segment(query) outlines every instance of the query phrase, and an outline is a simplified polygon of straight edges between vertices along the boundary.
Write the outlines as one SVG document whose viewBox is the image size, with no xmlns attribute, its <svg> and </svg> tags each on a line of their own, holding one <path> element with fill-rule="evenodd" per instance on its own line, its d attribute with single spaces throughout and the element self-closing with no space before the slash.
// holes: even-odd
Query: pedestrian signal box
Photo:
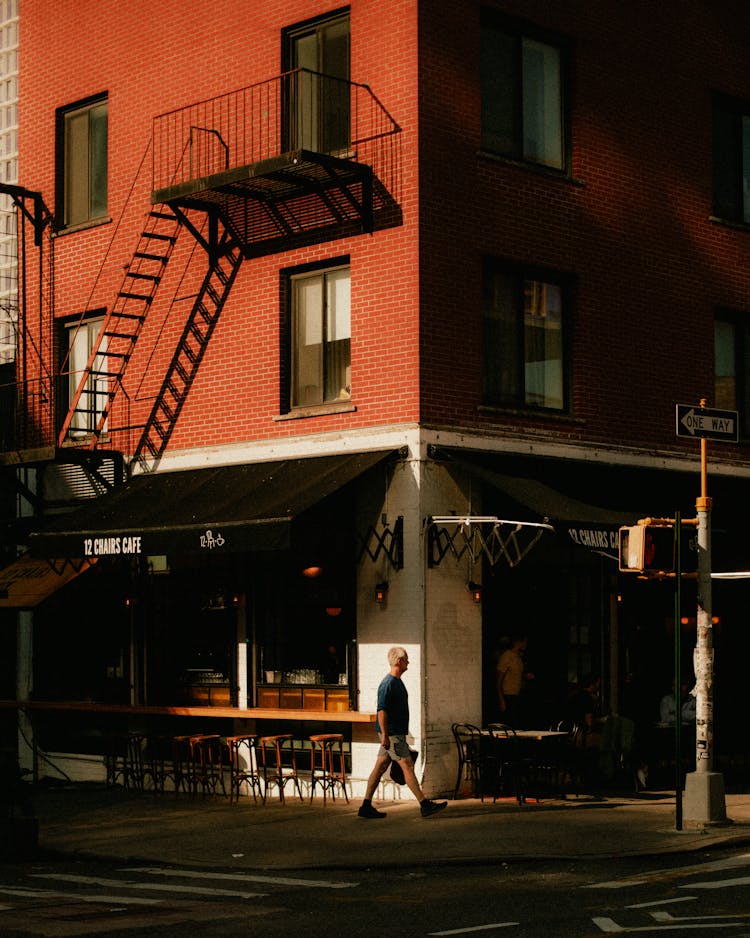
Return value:
<svg viewBox="0 0 750 938">
<path fill-rule="evenodd" d="M 670 525 L 653 525 L 646 524 L 619 528 L 619 569 L 624 572 L 675 572 L 675 540 L 674 527 Z"/>
</svg>

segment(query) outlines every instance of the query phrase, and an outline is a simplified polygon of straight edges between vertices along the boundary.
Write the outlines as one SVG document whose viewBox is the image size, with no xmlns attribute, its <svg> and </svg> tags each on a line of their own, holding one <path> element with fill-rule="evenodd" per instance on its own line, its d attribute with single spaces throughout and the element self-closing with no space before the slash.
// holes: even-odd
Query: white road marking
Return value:
<svg viewBox="0 0 750 938">
<path fill-rule="evenodd" d="M 69 899 L 73 898 L 77 901 L 104 904 L 137 905 L 152 906 L 161 904 L 162 900 L 158 899 L 104 895 L 100 894 L 90 895 L 52 890 L 16 888 L 0 886 L 0 893 L 7 895 L 13 895 L 23 898 L 60 898 Z"/>
<path fill-rule="evenodd" d="M 666 870 L 656 870 L 644 872 L 633 878 L 587 884 L 580 888 L 599 888 L 616 889 L 642 885 L 650 881 L 661 879 L 667 879 L 690 874 L 716 872 L 750 865 L 750 854 L 743 854 L 732 858 L 688 866 L 678 867 Z"/>
<path fill-rule="evenodd" d="M 627 905 L 625 908 L 632 909 L 643 909 L 653 907 L 689 901 L 693 901 L 698 897 L 688 896 L 670 899 L 665 899 L 644 903 Z"/>
<path fill-rule="evenodd" d="M 310 880 L 239 873 L 223 873 L 207 871 L 198 871 L 175 868 L 158 868 L 144 867 L 142 868 L 124 868 L 122 872 L 137 873 L 144 873 L 157 876 L 171 876 L 189 878 L 228 880 L 276 885 L 340 889 L 351 888 L 359 885 L 359 883 L 350 883 L 322 880 Z"/>
<path fill-rule="evenodd" d="M 693 929 L 723 928 L 742 927 L 743 922 L 731 923 L 712 923 L 701 921 L 691 924 L 683 920 L 674 920 L 674 923 L 624 928 L 616 923 L 613 919 L 605 917 L 593 917 L 592 922 L 598 926 L 602 932 L 609 934 L 618 934 L 661 931 L 683 931 Z"/>
<path fill-rule="evenodd" d="M 428 933 L 429 936 L 446 936 L 466 934 L 489 930 L 499 928 L 518 926 L 520 922 L 504 922 L 502 923 L 495 923 L 472 927 Z"/>
<path fill-rule="evenodd" d="M 708 881 L 692 883 L 688 886 L 681 886 L 678 888 L 703 889 L 713 889 L 728 888 L 740 886 L 750 885 L 750 877 L 739 877 L 735 878 L 713 881 Z"/>
<path fill-rule="evenodd" d="M 51 879 L 74 883 L 129 889 L 140 889 L 176 893 L 187 893 L 191 895 L 200 895 L 247 899 L 266 897 L 266 893 L 250 893 L 232 890 L 226 890 L 194 886 L 182 886 L 169 884 L 122 880 L 94 877 L 89 877 L 72 874 L 51 874 L 31 874 L 33 877 Z"/>
</svg>

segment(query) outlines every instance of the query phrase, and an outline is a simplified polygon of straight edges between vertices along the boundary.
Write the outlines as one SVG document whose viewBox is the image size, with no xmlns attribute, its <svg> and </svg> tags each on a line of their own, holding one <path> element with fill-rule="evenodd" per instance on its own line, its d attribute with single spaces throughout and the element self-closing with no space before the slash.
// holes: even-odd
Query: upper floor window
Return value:
<svg viewBox="0 0 750 938">
<path fill-rule="evenodd" d="M 532 271 L 514 269 L 492 259 L 485 259 L 483 274 L 483 402 L 492 405 L 530 407 L 562 411 L 566 406 L 565 318 L 566 288 L 559 276 Z"/>
<path fill-rule="evenodd" d="M 289 88 L 288 101 L 289 114 L 288 119 L 289 149 L 303 148 L 316 152 L 329 153 L 348 149 L 350 141 L 350 96 L 349 15 L 345 12 L 310 21 L 284 31 L 284 67 L 288 70 L 300 69 L 299 73 L 293 76 L 294 85 Z"/>
<path fill-rule="evenodd" d="M 739 434 L 744 437 L 750 437 L 750 319 L 727 311 L 717 316 L 714 325 L 714 354 L 715 372 L 714 403 L 718 409 L 738 411 Z"/>
<path fill-rule="evenodd" d="M 481 85 L 481 144 L 483 149 L 512 158 L 561 170 L 566 168 L 564 89 L 565 56 L 561 44 L 540 35 L 532 35 L 516 26 L 485 11 L 482 17 L 480 59 Z"/>
<path fill-rule="evenodd" d="M 58 156 L 59 174 L 58 197 L 58 216 L 66 228 L 107 216 L 108 152 L 108 105 L 106 95 L 58 111 Z"/>
<path fill-rule="evenodd" d="M 350 270 L 347 266 L 291 276 L 291 407 L 300 407 L 339 401 L 348 401 L 351 396 L 351 374 L 350 343 L 351 329 Z"/>
<path fill-rule="evenodd" d="M 65 325 L 65 342 L 66 360 L 62 370 L 67 386 L 67 407 L 72 406 L 79 385 L 86 371 L 86 367 L 104 321 L 103 315 L 91 318 L 77 319 Z M 69 431 L 70 437 L 80 437 L 90 435 L 95 429 L 99 419 L 106 406 L 109 387 L 107 378 L 89 374 L 76 407 L 76 412 Z M 97 356 L 92 371 L 102 374 L 106 369 L 101 357 Z M 106 344 L 101 344 L 100 353 L 106 352 Z"/>
<path fill-rule="evenodd" d="M 750 103 L 743 102 L 720 95 L 715 95 L 713 109 L 713 212 L 717 217 L 736 222 L 750 223 Z"/>
</svg>

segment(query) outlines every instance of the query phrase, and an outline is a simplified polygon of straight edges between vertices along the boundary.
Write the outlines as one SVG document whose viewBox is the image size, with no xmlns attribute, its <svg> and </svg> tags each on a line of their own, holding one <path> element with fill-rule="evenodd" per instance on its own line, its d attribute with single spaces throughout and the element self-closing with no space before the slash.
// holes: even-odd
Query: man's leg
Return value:
<svg viewBox="0 0 750 938">
<path fill-rule="evenodd" d="M 403 770 L 405 783 L 420 804 L 420 809 L 423 816 L 426 817 L 441 810 L 447 806 L 447 802 L 435 802 L 430 800 L 425 797 L 416 776 L 414 769 L 414 764 L 410 756 L 407 756 L 398 760 Z"/>
<path fill-rule="evenodd" d="M 390 762 L 390 758 L 387 754 L 378 757 L 371 773 L 368 779 L 365 797 L 365 801 L 371 801 L 377 787 Z"/>
<path fill-rule="evenodd" d="M 386 816 L 385 812 L 379 811 L 372 806 L 372 798 L 377 787 L 390 762 L 390 757 L 386 754 L 378 756 L 367 783 L 365 797 L 358 812 L 359 817 L 371 819 L 382 818 Z"/>
</svg>

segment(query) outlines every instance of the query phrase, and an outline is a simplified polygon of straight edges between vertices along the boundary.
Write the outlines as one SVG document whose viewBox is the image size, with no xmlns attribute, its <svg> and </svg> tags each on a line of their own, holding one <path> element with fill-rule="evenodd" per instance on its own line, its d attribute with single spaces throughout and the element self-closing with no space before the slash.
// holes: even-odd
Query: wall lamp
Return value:
<svg viewBox="0 0 750 938">
<path fill-rule="evenodd" d="M 476 583 L 472 581 L 468 581 L 467 588 L 471 594 L 472 601 L 477 604 L 481 603 L 482 595 L 482 585 Z"/>
<path fill-rule="evenodd" d="M 386 596 L 389 589 L 389 585 L 388 581 L 383 581 L 376 584 L 375 589 L 375 602 L 379 604 L 384 604 L 386 600 Z"/>
</svg>

